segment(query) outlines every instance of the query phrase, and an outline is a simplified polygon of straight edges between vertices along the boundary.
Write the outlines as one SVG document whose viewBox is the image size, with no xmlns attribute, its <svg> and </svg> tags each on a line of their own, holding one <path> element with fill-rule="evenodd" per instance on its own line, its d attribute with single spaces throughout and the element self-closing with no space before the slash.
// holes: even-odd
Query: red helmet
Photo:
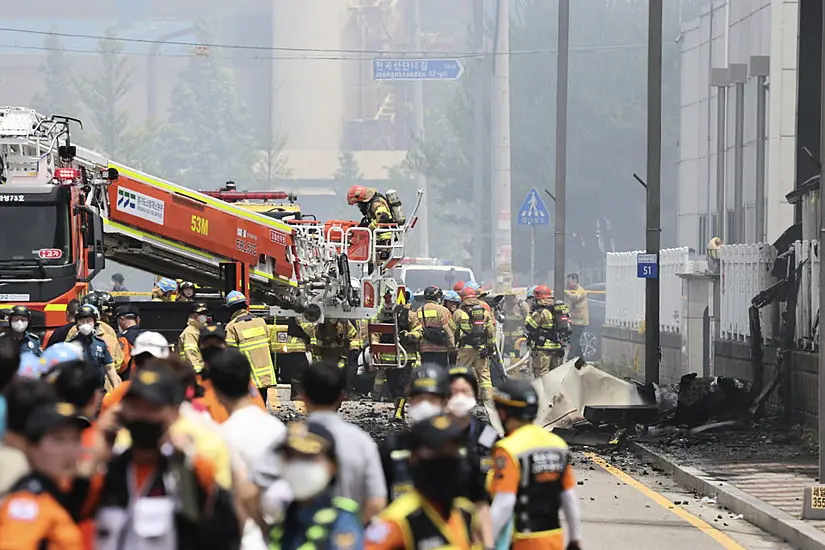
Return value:
<svg viewBox="0 0 825 550">
<path fill-rule="evenodd" d="M 470 298 L 477 298 L 478 295 L 475 289 L 470 287 L 463 287 L 460 293 L 460 296 L 462 300 Z"/>
<path fill-rule="evenodd" d="M 350 188 L 347 194 L 347 201 L 349 205 L 353 205 L 357 203 L 370 201 L 375 193 L 374 189 L 356 185 Z"/>
<path fill-rule="evenodd" d="M 465 281 L 459 281 L 454 285 L 453 290 L 456 292 L 461 292 L 464 287 L 466 283 Z"/>
<path fill-rule="evenodd" d="M 551 289 L 545 285 L 539 285 L 535 287 L 533 293 L 536 300 L 548 299 L 553 298 L 553 293 Z"/>
</svg>

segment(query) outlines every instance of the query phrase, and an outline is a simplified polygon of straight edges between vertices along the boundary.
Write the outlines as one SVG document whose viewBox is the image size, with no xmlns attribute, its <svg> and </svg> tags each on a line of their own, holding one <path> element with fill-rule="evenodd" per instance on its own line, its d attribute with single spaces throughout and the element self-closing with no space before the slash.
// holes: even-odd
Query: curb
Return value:
<svg viewBox="0 0 825 550">
<path fill-rule="evenodd" d="M 651 463 L 673 477 L 675 482 L 692 490 L 701 495 L 717 499 L 717 503 L 735 514 L 742 514 L 744 519 L 765 531 L 784 540 L 795 547 L 804 550 L 825 550 L 825 533 L 805 522 L 775 507 L 768 504 L 724 481 L 714 478 L 703 471 L 696 468 L 679 465 L 642 444 L 633 442 L 632 446 L 634 451 L 645 460 Z"/>
</svg>

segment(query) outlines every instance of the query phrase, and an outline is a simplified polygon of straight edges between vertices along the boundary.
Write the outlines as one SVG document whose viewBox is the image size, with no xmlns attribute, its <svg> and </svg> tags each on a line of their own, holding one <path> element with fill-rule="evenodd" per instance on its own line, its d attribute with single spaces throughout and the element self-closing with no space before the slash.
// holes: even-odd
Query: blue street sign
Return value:
<svg viewBox="0 0 825 550">
<path fill-rule="evenodd" d="M 549 213 L 536 188 L 532 188 L 525 199 L 518 213 L 517 219 L 518 225 L 549 225 L 550 217 Z"/>
<path fill-rule="evenodd" d="M 457 80 L 463 72 L 463 67 L 460 61 L 456 59 L 394 59 L 380 58 L 373 60 L 373 74 L 374 80 L 389 80 L 393 81 L 412 80 Z"/>
<path fill-rule="evenodd" d="M 637 256 L 637 278 L 654 279 L 658 277 L 658 263 L 656 254 L 651 254 L 639 253 Z"/>
</svg>

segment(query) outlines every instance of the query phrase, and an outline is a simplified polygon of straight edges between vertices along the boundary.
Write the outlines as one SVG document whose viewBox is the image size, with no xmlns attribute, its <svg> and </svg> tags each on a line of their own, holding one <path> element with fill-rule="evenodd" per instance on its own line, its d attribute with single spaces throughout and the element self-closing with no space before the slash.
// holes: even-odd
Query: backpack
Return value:
<svg viewBox="0 0 825 550">
<path fill-rule="evenodd" d="M 484 307 L 479 304 L 469 306 L 465 306 L 461 309 L 469 316 L 470 326 L 470 330 L 465 339 L 466 342 L 475 347 L 481 347 L 485 344 L 486 334 L 486 311 Z"/>
</svg>

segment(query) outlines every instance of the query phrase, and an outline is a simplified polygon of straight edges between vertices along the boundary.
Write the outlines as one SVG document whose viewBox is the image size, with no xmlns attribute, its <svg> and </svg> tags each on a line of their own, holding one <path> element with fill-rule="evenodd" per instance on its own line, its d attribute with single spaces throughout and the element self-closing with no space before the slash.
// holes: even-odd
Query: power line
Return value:
<svg viewBox="0 0 825 550">
<path fill-rule="evenodd" d="M 168 40 L 164 41 L 78 33 L 66 33 L 54 31 L 45 31 L 7 27 L 0 27 L 0 32 L 8 32 L 44 36 L 110 41 L 127 43 L 152 44 L 161 43 L 169 45 L 235 50 L 302 53 L 309 54 L 343 54 L 366 55 L 370 57 L 346 57 L 342 56 L 318 57 L 249 57 L 243 58 L 235 57 L 231 59 L 315 59 L 344 60 L 371 59 L 375 56 L 402 57 L 419 56 L 433 59 L 476 58 L 481 55 L 476 52 L 439 52 L 419 50 L 403 50 L 399 51 L 309 48 L 265 46 Z M 634 50 L 647 48 L 646 44 L 581 47 L 571 47 L 570 52 L 589 53 Z M 556 54 L 557 49 L 535 49 L 508 52 L 510 56 Z M 77 50 L 73 53 L 93 53 L 88 50 Z M 153 55 L 147 54 L 121 52 L 127 55 Z M 36 49 L 38 48 L 25 46 L 19 49 Z M 186 57 L 183 53 L 177 56 Z M 164 54 L 171 58 L 172 54 Z M 70 50 L 56 48 L 63 51 Z"/>
</svg>

